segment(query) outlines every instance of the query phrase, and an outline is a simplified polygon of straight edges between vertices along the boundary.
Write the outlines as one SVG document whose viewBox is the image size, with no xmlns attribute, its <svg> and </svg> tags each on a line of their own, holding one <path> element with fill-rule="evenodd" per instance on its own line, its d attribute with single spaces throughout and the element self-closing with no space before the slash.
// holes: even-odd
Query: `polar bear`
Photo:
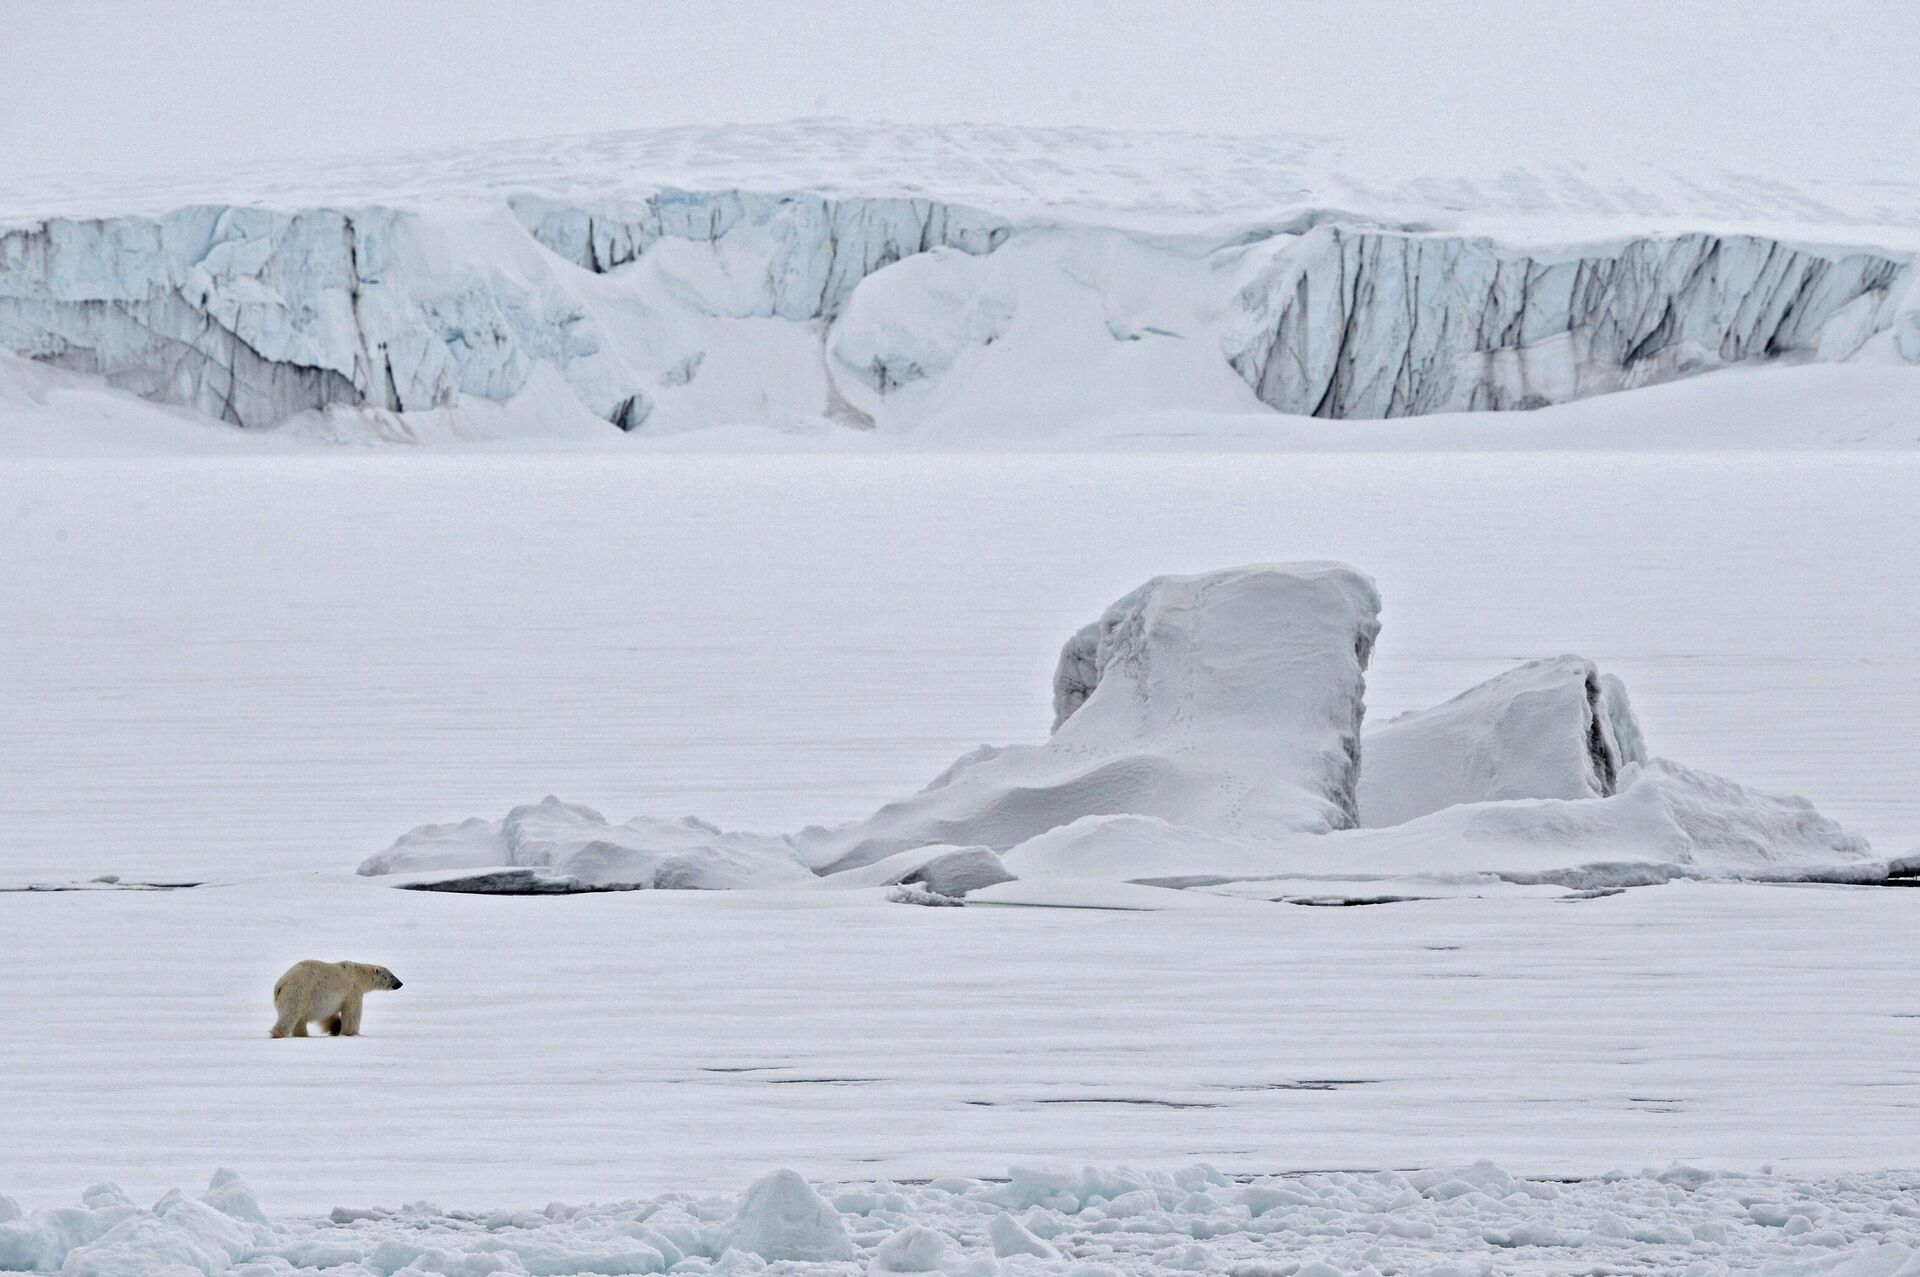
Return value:
<svg viewBox="0 0 1920 1277">
<path fill-rule="evenodd" d="M 369 991 L 402 989 L 402 982 L 386 967 L 363 963 L 304 960 L 290 967 L 275 984 L 273 994 L 278 1017 L 271 1031 L 271 1037 L 307 1036 L 308 1021 L 320 1021 L 330 1035 L 353 1036 L 359 1034 L 363 997 Z"/>
</svg>

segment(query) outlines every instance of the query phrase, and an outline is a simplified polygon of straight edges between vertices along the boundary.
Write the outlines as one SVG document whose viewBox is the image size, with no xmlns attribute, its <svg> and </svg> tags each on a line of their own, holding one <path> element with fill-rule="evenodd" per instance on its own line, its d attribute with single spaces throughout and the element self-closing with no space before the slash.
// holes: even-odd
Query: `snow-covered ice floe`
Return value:
<svg viewBox="0 0 1920 1277">
<path fill-rule="evenodd" d="M 510 148 L 450 165 L 424 156 L 421 170 L 468 173 L 467 182 L 421 184 L 393 171 L 368 181 L 234 179 L 162 196 L 44 194 L 0 222 L 0 349 L 245 428 L 299 421 L 299 433 L 358 440 L 671 431 L 744 422 L 808 421 L 900 432 L 940 424 L 967 430 L 1001 417 L 1059 423 L 1145 409 L 1283 413 L 1341 419 L 1529 408 L 1758 361 L 1920 363 L 1919 238 L 1870 186 L 1847 211 L 1839 192 L 1673 182 L 1656 195 L 1588 175 L 1554 198 L 1539 175 L 1509 174 L 1531 197 L 1427 182 L 1389 193 L 1302 169 L 1284 139 L 1252 140 L 1000 132 L 892 138 L 907 185 L 831 164 L 832 155 L 866 153 L 885 129 L 816 124 L 812 138 L 748 139 L 750 155 L 785 146 L 789 167 L 723 162 L 740 135 L 714 132 L 701 173 L 661 151 L 680 134 L 577 141 L 553 147 L 577 168 Z M 1013 172 L 1021 148 L 1046 158 L 1024 184 L 978 180 L 980 166 Z M 1123 176 L 1116 153 L 1147 161 Z"/>
<path fill-rule="evenodd" d="M 1920 1272 L 1920 1226 L 1913 1174 L 1881 1173 L 1828 1178 L 1726 1173 L 1683 1166 L 1574 1181 L 1524 1179 L 1484 1161 L 1464 1168 L 1415 1172 L 1325 1173 L 1229 1179 L 1204 1163 L 1173 1170 L 1014 1168 L 1008 1178 L 814 1185 L 788 1169 L 766 1174 L 738 1197 L 671 1192 L 645 1200 L 484 1211 L 445 1210 L 424 1202 L 396 1208 L 336 1207 L 327 1218 L 273 1220 L 233 1171 L 220 1171 L 203 1194 L 171 1192 L 146 1209 L 108 1183 L 89 1189 L 79 1205 L 24 1213 L 0 1195 L 0 1269 L 91 1277 L 294 1277 L 482 1277 L 486 1275 L 788 1272 L 826 1274 L 940 1273 L 952 1277 L 1211 1273 L 1242 1277 L 1475 1277 L 1480 1274 L 1669 1273 L 1700 1277 L 1747 1273 L 1781 1277 L 1907 1277 Z"/>
<path fill-rule="evenodd" d="M 1897 869 L 1800 798 L 1771 796 L 1649 754 L 1623 685 L 1578 656 L 1529 662 L 1439 705 L 1363 731 L 1365 671 L 1379 627 L 1377 591 L 1366 576 L 1336 563 L 1302 563 L 1153 578 L 1068 639 L 1055 673 L 1055 730 L 1043 744 L 982 748 L 961 758 L 921 791 L 851 824 L 784 835 L 729 833 L 695 819 L 609 822 L 597 812 L 550 797 L 496 820 L 421 827 L 361 864 L 359 873 L 418 888 L 508 892 L 661 888 L 920 887 L 931 895 L 1015 903 L 1063 903 L 1060 887 L 1035 895 L 1037 880 L 1121 883 L 1257 894 L 1279 880 L 1498 882 L 1595 889 L 1692 878 L 1882 880 Z"/>
</svg>

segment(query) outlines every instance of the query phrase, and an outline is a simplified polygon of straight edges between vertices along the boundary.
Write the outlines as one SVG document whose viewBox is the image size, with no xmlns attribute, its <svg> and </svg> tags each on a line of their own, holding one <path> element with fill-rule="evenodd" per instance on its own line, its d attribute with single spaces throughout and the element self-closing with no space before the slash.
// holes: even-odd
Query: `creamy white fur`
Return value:
<svg viewBox="0 0 1920 1277">
<path fill-rule="evenodd" d="M 274 1000 L 278 1017 L 271 1031 L 271 1037 L 306 1036 L 309 1022 L 320 1022 L 331 1035 L 355 1036 L 359 1033 L 365 993 L 372 991 L 400 989 L 403 983 L 385 967 L 365 963 L 304 960 L 289 968 L 274 985 Z"/>
</svg>

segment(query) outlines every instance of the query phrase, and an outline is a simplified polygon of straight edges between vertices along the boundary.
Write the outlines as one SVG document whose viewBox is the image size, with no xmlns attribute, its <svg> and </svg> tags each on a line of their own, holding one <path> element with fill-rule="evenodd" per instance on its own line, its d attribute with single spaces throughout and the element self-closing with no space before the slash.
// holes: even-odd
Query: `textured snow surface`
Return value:
<svg viewBox="0 0 1920 1277">
<path fill-rule="evenodd" d="M 760 1272 L 772 1263 L 795 1275 L 930 1273 L 972 1277 L 1216 1272 L 1231 1277 L 1478 1277 L 1482 1274 L 1685 1273 L 1690 1277 L 1764 1273 L 1771 1277 L 1907 1277 L 1920 1270 L 1920 1223 L 1912 1201 L 1920 1183 L 1911 1173 L 1824 1178 L 1721 1172 L 1683 1165 L 1572 1182 L 1521 1178 L 1485 1161 L 1455 1169 L 1228 1178 L 1204 1162 L 1169 1171 L 1014 1167 L 1004 1180 L 945 1177 L 925 1184 L 866 1181 L 812 1186 L 789 1169 L 768 1174 L 737 1199 L 681 1192 L 601 1204 L 451 1212 L 423 1201 L 399 1208 L 340 1208 L 324 1219 L 269 1219 L 239 1177 L 221 1170 L 203 1194 L 171 1193 L 147 1210 L 108 1183 L 89 1188 L 80 1205 L 0 1222 L 0 1268 L 100 1277 L 156 1273 L 243 1277 L 301 1273 L 391 1277 Z"/>
<path fill-rule="evenodd" d="M 718 165 L 735 148 L 742 180 L 676 184 L 693 137 L 667 134 L 569 146 L 571 177 L 507 148 L 445 189 L 375 166 L 387 185 L 318 184 L 302 195 L 258 176 L 155 212 L 127 193 L 76 201 L 51 194 L 0 234 L 0 349 L 244 427 L 300 421 L 301 432 L 357 439 L 500 433 L 666 432 L 732 423 L 835 423 L 890 432 L 983 419 L 1015 403 L 1054 423 L 1152 408 L 1363 418 L 1536 407 L 1757 360 L 1920 362 L 1920 311 L 1909 217 L 1869 199 L 1847 214 L 1791 189 L 1738 184 L 1669 203 L 1581 183 L 1481 201 L 1472 190 L 1346 191 L 1331 205 L 1275 173 L 1242 172 L 1263 145 L 1280 173 L 1314 148 L 1284 141 L 1200 140 L 1176 164 L 1165 137 L 935 131 L 913 164 L 911 189 L 863 176 L 862 143 L 844 126 L 796 152 L 787 173 L 750 175 L 783 131 L 715 133 Z M 1008 145 L 1050 152 L 1051 184 L 1002 164 Z M 1160 200 L 1180 214 L 1143 216 L 1138 185 L 1153 184 Z M 1099 175 L 1110 196 L 1088 204 L 1075 175 Z M 1209 203 L 1207 169 L 1240 195 Z M 881 151 L 913 141 L 911 131 L 878 130 Z M 813 164 L 841 160 L 839 180 L 820 181 Z M 976 160 L 1002 180 L 972 181 Z"/>
</svg>

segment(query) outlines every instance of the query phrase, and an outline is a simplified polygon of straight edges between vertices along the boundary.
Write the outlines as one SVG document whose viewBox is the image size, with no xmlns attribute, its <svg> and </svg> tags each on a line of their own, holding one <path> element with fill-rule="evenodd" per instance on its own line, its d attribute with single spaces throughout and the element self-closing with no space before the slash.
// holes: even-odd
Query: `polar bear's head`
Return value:
<svg viewBox="0 0 1920 1277">
<path fill-rule="evenodd" d="M 364 990 L 370 991 L 381 990 L 397 990 L 403 987 L 403 983 L 387 967 L 371 964 L 353 963 L 348 965 Z"/>
</svg>

